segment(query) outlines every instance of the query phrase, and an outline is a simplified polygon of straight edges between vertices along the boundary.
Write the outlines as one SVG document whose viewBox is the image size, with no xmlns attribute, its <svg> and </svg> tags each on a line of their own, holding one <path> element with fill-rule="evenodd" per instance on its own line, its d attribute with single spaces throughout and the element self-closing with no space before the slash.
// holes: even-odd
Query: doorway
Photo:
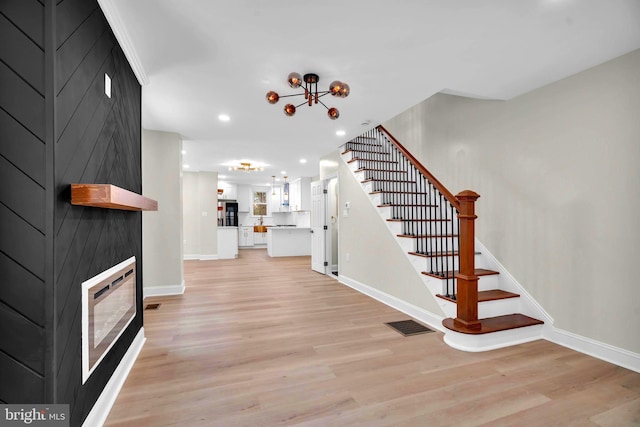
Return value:
<svg viewBox="0 0 640 427">
<path fill-rule="evenodd" d="M 311 262 L 313 270 L 332 277 L 337 278 L 339 274 L 338 255 L 339 220 L 338 211 L 338 178 L 334 177 L 318 181 L 311 182 L 311 231 L 312 235 Z"/>
<path fill-rule="evenodd" d="M 328 194 L 327 201 L 328 231 L 327 258 L 329 266 L 329 273 L 335 277 L 339 277 L 338 250 L 339 239 L 338 190 L 338 177 L 329 178 L 327 185 Z"/>
</svg>

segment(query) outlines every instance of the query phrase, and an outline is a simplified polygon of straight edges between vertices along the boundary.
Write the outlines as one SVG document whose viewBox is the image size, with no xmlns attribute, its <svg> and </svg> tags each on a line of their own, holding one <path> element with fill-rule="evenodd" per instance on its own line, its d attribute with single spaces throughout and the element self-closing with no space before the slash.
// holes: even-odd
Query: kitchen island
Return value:
<svg viewBox="0 0 640 427">
<path fill-rule="evenodd" d="M 217 227 L 218 259 L 233 259 L 238 257 L 238 227 L 230 226 Z"/>
<path fill-rule="evenodd" d="M 307 256 L 311 255 L 311 229 L 308 227 L 281 227 L 275 226 L 267 228 L 267 252 L 270 257 L 303 256 Z"/>
</svg>

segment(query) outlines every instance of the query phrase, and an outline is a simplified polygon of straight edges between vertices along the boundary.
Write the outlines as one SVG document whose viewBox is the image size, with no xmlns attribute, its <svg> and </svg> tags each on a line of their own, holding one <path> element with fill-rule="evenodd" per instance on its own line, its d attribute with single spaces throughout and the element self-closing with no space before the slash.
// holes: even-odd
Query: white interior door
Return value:
<svg viewBox="0 0 640 427">
<path fill-rule="evenodd" d="M 326 234 L 327 230 L 326 223 L 326 198 L 327 196 L 324 181 L 315 181 L 311 183 L 311 250 L 311 258 L 312 270 L 316 271 L 323 274 L 327 274 L 326 245 Z"/>
</svg>

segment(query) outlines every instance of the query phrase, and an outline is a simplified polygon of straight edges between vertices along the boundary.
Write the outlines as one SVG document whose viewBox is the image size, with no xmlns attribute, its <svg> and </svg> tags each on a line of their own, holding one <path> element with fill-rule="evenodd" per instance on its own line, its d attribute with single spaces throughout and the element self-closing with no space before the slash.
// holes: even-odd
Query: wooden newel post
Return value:
<svg viewBox="0 0 640 427">
<path fill-rule="evenodd" d="M 454 320 L 454 325 L 471 330 L 480 330 L 481 324 L 478 318 L 478 277 L 475 273 L 475 247 L 474 240 L 475 236 L 474 223 L 476 218 L 474 205 L 476 201 L 480 196 L 476 193 L 470 190 L 465 190 L 456 195 L 456 199 L 460 202 L 459 221 L 459 246 L 459 259 L 460 261 L 459 272 L 456 276 L 457 280 L 457 316 Z"/>
</svg>

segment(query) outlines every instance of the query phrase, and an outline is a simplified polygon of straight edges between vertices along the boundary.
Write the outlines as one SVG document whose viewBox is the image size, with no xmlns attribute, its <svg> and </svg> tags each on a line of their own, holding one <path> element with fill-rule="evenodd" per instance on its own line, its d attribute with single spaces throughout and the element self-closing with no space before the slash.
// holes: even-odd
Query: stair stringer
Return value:
<svg viewBox="0 0 640 427">
<path fill-rule="evenodd" d="M 478 335 L 463 334 L 444 328 L 440 325 L 428 325 L 445 333 L 444 341 L 452 347 L 460 350 L 474 352 L 485 351 L 519 344 L 543 338 L 543 327 L 549 327 L 553 320 L 542 308 L 489 252 L 476 238 L 476 250 L 480 252 L 475 255 L 476 267 L 490 269 L 498 271 L 498 275 L 480 277 L 478 284 L 480 290 L 487 289 L 499 289 L 511 292 L 518 293 L 521 297 L 480 303 L 478 309 L 480 319 L 505 314 L 521 313 L 533 317 L 545 319 L 545 324 Z M 382 220 L 389 232 L 408 258 L 415 271 L 421 278 L 430 294 L 447 317 L 456 318 L 456 304 L 436 296 L 443 293 L 443 280 L 422 274 L 424 267 L 424 261 L 408 253 L 402 240 L 407 240 L 397 235 L 401 233 L 401 223 L 388 222 L 390 209 L 383 207 L 379 207 L 381 198 L 378 194 L 370 194 L 373 189 L 371 182 L 362 183 L 358 178 L 362 178 L 357 171 L 357 162 L 349 164 L 347 156 L 343 154 L 341 158 L 351 172 L 353 179 L 357 181 Z"/>
</svg>

